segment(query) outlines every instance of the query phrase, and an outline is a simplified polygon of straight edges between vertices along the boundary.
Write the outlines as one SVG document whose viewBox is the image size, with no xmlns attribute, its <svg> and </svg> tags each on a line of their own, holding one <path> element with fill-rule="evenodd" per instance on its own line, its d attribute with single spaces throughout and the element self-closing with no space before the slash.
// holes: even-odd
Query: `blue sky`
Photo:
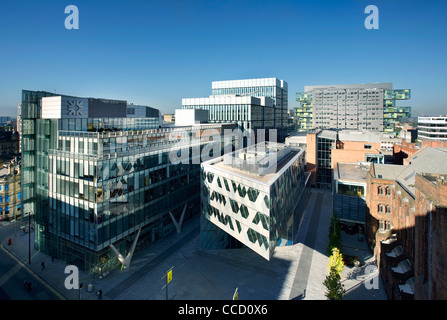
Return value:
<svg viewBox="0 0 447 320">
<path fill-rule="evenodd" d="M 79 1 L 73 0 L 41 1 L 1 0 L 0 5 L 0 115 L 16 116 L 22 89 L 42 90 L 86 97 L 121 99 L 158 108 L 166 114 L 181 106 L 181 98 L 207 96 L 211 94 L 211 81 L 266 77 L 276 77 L 287 81 L 289 86 L 289 108 L 296 106 L 295 93 L 304 90 L 304 85 L 313 85 L 382 82 L 393 82 L 394 88 L 412 88 L 412 99 L 398 104 L 413 106 L 413 116 L 446 114 L 447 62 L 447 1 L 441 0 L 350 0 L 264 1 L 260 0 L 218 1 L 112 1 Z M 379 8 L 379 30 L 368 30 L 364 27 L 365 7 L 371 4 Z M 65 30 L 65 7 L 72 4 L 79 8 L 79 30 Z"/>
</svg>

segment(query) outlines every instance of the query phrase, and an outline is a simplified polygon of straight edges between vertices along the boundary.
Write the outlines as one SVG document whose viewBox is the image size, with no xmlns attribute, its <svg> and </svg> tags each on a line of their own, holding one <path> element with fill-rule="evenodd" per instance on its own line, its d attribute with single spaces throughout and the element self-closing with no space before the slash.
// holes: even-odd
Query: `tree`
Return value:
<svg viewBox="0 0 447 320">
<path fill-rule="evenodd" d="M 333 215 L 331 218 L 331 220 L 329 228 L 329 242 L 327 250 L 328 255 L 332 254 L 332 250 L 335 248 L 340 248 L 341 246 L 341 237 L 340 222 L 337 216 L 337 213 L 334 209 Z"/>
<path fill-rule="evenodd" d="M 327 289 L 326 296 L 328 299 L 335 300 L 341 300 L 343 295 L 345 292 L 344 286 L 341 282 L 341 273 L 344 267 L 343 257 L 338 248 L 332 248 L 332 254 L 329 258 L 329 266 L 328 264 L 329 273 L 323 283 Z"/>
</svg>

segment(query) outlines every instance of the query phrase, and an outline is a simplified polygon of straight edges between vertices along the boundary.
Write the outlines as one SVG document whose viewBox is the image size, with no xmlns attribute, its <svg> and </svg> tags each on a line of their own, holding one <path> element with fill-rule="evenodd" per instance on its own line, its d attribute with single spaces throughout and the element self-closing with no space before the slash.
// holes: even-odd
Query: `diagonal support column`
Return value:
<svg viewBox="0 0 447 320">
<path fill-rule="evenodd" d="M 114 244 L 110 244 L 110 247 L 114 252 L 118 258 L 118 259 L 122 264 L 124 268 L 128 268 L 130 265 L 136 245 L 137 242 L 141 231 L 141 227 L 138 231 L 136 236 L 133 242 L 129 252 L 126 257 L 123 257 L 119 252 L 113 245 Z"/>
<path fill-rule="evenodd" d="M 179 220 L 179 222 L 177 222 L 175 218 L 172 213 L 173 212 L 169 212 L 169 214 L 176 228 L 178 234 L 179 232 L 180 234 L 185 212 L 186 211 L 187 203 L 185 203 L 181 216 Z"/>
</svg>

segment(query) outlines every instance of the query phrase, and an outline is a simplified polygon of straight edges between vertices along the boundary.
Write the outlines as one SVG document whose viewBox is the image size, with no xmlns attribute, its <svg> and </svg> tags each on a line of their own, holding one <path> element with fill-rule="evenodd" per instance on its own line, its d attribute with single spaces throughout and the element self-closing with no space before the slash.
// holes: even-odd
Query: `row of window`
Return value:
<svg viewBox="0 0 447 320">
<path fill-rule="evenodd" d="M 9 202 L 10 200 L 10 195 L 6 195 L 5 194 L 4 199 L 5 202 Z M 17 193 L 17 199 L 20 200 L 21 198 L 21 193 L 19 193 L 21 192 Z M 3 201 L 3 196 L 0 196 L 0 203 L 4 202 Z"/>
<path fill-rule="evenodd" d="M 2 214 L 8 215 L 10 212 L 10 207 L 0 207 L 0 216 L 4 215 Z M 21 209 L 21 204 L 18 204 L 17 207 L 17 211 L 20 211 Z"/>
<path fill-rule="evenodd" d="M 388 205 L 379 204 L 378 207 L 378 213 L 383 213 L 390 214 L 391 212 L 391 207 Z"/>
<path fill-rule="evenodd" d="M 378 189 L 378 195 L 383 195 L 385 191 L 385 195 L 390 196 L 391 194 L 391 189 L 392 188 L 388 187 L 383 188 L 382 186 L 378 186 L 377 191 Z"/>
</svg>

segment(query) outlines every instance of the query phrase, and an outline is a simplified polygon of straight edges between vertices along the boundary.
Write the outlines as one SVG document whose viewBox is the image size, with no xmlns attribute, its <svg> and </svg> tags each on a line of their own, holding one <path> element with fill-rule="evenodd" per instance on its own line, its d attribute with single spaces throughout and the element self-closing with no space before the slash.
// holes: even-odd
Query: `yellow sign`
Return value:
<svg viewBox="0 0 447 320">
<path fill-rule="evenodd" d="M 171 282 L 172 278 L 172 269 L 168 271 L 167 276 L 167 284 Z"/>
</svg>

